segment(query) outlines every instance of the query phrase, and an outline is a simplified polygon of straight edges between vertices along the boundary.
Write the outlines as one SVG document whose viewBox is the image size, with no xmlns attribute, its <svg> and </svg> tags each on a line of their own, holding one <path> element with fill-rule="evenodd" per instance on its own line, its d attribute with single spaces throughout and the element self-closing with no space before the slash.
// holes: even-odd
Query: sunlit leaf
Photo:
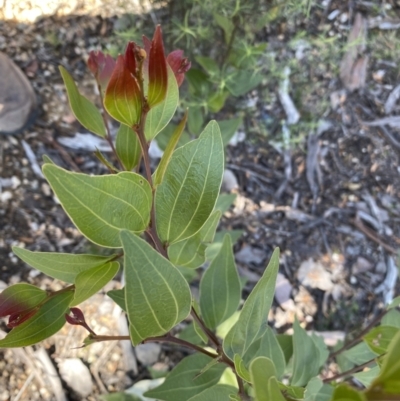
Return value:
<svg viewBox="0 0 400 401">
<path fill-rule="evenodd" d="M 240 355 L 236 354 L 234 356 L 234 361 L 235 369 L 238 375 L 244 380 L 250 383 L 251 381 L 250 373 L 246 367 L 244 362 Z"/>
<path fill-rule="evenodd" d="M 191 306 L 191 294 L 187 282 L 175 266 L 161 255 L 145 241 L 128 231 L 121 231 L 121 236 L 124 252 L 125 292 L 130 295 L 125 298 L 127 312 L 130 325 L 130 333 L 133 344 L 136 345 L 149 337 L 162 335 L 166 333 L 189 314 Z"/>
<path fill-rule="evenodd" d="M 392 326 L 383 326 L 381 325 L 370 330 L 363 338 L 363 339 L 371 349 L 374 352 L 378 354 L 382 354 L 386 352 L 389 345 L 391 341 L 394 337 L 400 330 L 400 329 Z"/>
<path fill-rule="evenodd" d="M 187 401 L 231 401 L 230 395 L 237 393 L 237 389 L 231 386 L 219 384 L 207 389 L 191 398 Z"/>
<path fill-rule="evenodd" d="M 70 283 L 74 282 L 76 276 L 80 273 L 89 269 L 103 265 L 112 259 L 116 257 L 116 255 L 104 256 L 85 254 L 73 254 L 49 252 L 33 252 L 23 248 L 17 247 L 13 247 L 13 252 L 26 263 L 32 267 L 51 277 Z"/>
<path fill-rule="evenodd" d="M 107 247 L 116 248 L 121 246 L 119 232 L 124 229 L 139 233 L 147 228 L 150 216 L 152 193 L 149 183 L 140 175 L 130 172 L 122 172 L 117 174 L 98 176 L 91 176 L 79 173 L 73 173 L 53 165 L 47 164 L 43 168 L 43 173 L 60 201 L 64 209 L 81 233 L 94 243 Z"/>
<path fill-rule="evenodd" d="M 157 230 L 162 241 L 171 244 L 189 237 L 196 233 L 204 224 L 213 210 L 219 191 L 222 179 L 224 161 L 222 141 L 217 123 L 213 120 L 207 126 L 199 138 L 177 149 L 174 153 L 169 163 L 162 182 L 157 188 L 155 198 L 155 203 Z"/>
<path fill-rule="evenodd" d="M 64 67 L 59 66 L 60 71 L 66 88 L 71 109 L 78 121 L 88 130 L 102 137 L 106 137 L 106 131 L 103 118 L 97 107 L 86 98 L 80 94 L 78 89 L 73 79 Z"/>
</svg>

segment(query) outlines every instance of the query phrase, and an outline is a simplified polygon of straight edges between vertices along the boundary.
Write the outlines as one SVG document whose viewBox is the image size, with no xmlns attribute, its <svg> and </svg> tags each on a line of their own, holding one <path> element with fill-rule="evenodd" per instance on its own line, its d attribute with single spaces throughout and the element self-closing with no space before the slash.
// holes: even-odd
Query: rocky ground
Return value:
<svg viewBox="0 0 400 401">
<path fill-rule="evenodd" d="M 220 229 L 244 230 L 234 249 L 240 273 L 247 278 L 246 292 L 250 290 L 262 273 L 274 247 L 280 246 L 282 254 L 276 301 L 270 315 L 271 325 L 283 332 L 290 329 L 295 315 L 311 330 L 348 332 L 360 326 L 399 291 L 396 262 L 400 238 L 400 199 L 399 195 L 400 119 L 398 53 L 396 57 L 400 13 L 391 13 L 391 19 L 379 18 L 367 2 L 354 2 L 353 8 L 333 0 L 317 11 L 308 22 L 302 21 L 285 27 L 279 26 L 266 27 L 262 37 L 269 42 L 268 55 L 276 60 L 297 59 L 306 74 L 291 77 L 289 94 L 293 99 L 302 118 L 326 100 L 326 106 L 314 124 L 303 124 L 283 146 L 282 131 L 291 115 L 277 87 L 268 81 L 258 90 L 242 101 L 248 105 L 244 128 L 245 140 L 227 147 L 227 168 L 233 176 L 226 184 L 237 196 L 234 206 L 225 214 Z M 39 251 L 75 252 L 96 251 L 76 230 L 54 198 L 40 171 L 42 155 L 47 154 L 59 165 L 78 172 L 106 173 L 88 148 L 72 149 L 68 138 L 77 144 L 76 133 L 85 133 L 70 111 L 57 66 L 61 64 L 71 72 L 85 94 L 92 96 L 95 85 L 84 64 L 90 50 L 104 47 L 111 41 L 117 17 L 71 16 L 47 17 L 30 24 L 0 20 L 0 50 L 10 56 L 29 78 L 39 98 L 39 115 L 34 125 L 15 136 L 0 136 L 0 281 L 2 287 L 22 281 L 32 283 L 48 290 L 60 288 L 61 283 L 53 281 L 25 265 L 12 254 L 11 246 L 16 245 Z M 82 329 L 66 325 L 60 333 L 39 346 L 0 351 L 0 400 L 99 400 L 99 394 L 121 390 L 141 379 L 150 377 L 148 366 L 160 371 L 171 368 L 184 351 L 162 346 L 132 351 L 129 345 L 117 343 L 78 349 L 85 335 Z M 121 311 L 102 293 L 81 306 L 96 332 L 107 334 L 125 333 L 126 328 Z M 364 16 L 363 24 L 388 47 L 386 52 L 375 53 L 370 42 L 353 56 L 345 50 L 346 40 L 355 24 L 357 10 Z M 314 34 L 327 27 L 343 46 L 328 59 L 321 52 L 330 46 L 328 42 L 319 47 L 312 44 L 300 51 L 293 43 L 293 32 L 300 27 Z M 79 393 L 73 390 L 73 381 L 65 372 L 78 371 L 83 379 Z M 107 289 L 118 288 L 119 282 L 115 279 Z M 398 6 L 395 2 L 387 2 L 395 12 Z M 6 332 L 4 321 L 0 328 Z"/>
</svg>

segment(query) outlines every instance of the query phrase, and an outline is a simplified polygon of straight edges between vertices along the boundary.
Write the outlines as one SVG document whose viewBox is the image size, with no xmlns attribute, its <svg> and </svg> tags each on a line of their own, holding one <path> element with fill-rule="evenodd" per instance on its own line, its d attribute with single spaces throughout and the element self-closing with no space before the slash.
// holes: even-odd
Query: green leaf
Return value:
<svg viewBox="0 0 400 401">
<path fill-rule="evenodd" d="M 212 94 L 207 100 L 207 105 L 210 110 L 212 113 L 216 113 L 220 111 L 223 107 L 225 104 L 226 99 L 228 98 L 230 94 L 229 92 L 225 90 L 226 91 L 219 91 L 215 93 Z"/>
<path fill-rule="evenodd" d="M 77 275 L 82 272 L 103 265 L 116 257 L 116 255 L 104 256 L 85 254 L 73 254 L 61 253 L 39 252 L 34 252 L 18 247 L 13 247 L 13 252 L 26 263 L 32 267 L 51 277 L 70 283 L 74 282 Z"/>
<path fill-rule="evenodd" d="M 366 387 L 369 387 L 370 385 L 380 373 L 380 368 L 379 366 L 375 366 L 366 370 L 353 374 L 352 376 L 359 381 Z"/>
<path fill-rule="evenodd" d="M 246 367 L 244 362 L 240 355 L 236 354 L 234 356 L 234 361 L 235 369 L 238 375 L 244 380 L 250 383 L 251 383 L 251 379 L 250 374 L 247 368 Z"/>
<path fill-rule="evenodd" d="M 387 308 L 390 309 L 394 308 L 400 305 L 400 296 L 397 296 L 397 297 L 393 299 L 393 300 Z"/>
<path fill-rule="evenodd" d="M 319 364 L 320 369 L 326 362 L 329 356 L 329 351 L 326 345 L 322 336 L 318 336 L 314 331 L 311 335 L 311 337 L 314 342 L 314 343 L 318 349 L 320 357 Z"/>
<path fill-rule="evenodd" d="M 343 352 L 337 356 L 337 361 L 339 365 L 341 372 L 346 371 L 357 365 L 360 365 L 365 363 L 379 355 L 371 351 L 371 350 L 365 342 L 361 342 L 355 346 Z"/>
<path fill-rule="evenodd" d="M 174 131 L 170 139 L 169 140 L 159 164 L 153 176 L 153 183 L 156 188 L 162 181 L 167 167 L 169 163 L 173 153 L 179 141 L 185 127 L 187 119 L 187 110 L 185 115 Z"/>
<path fill-rule="evenodd" d="M 215 234 L 216 229 L 222 214 L 218 211 L 214 211 L 200 230 L 194 235 L 182 241 L 176 242 L 168 247 L 168 255 L 171 262 L 175 265 L 188 268 L 196 268 L 202 265 L 206 261 L 205 254 L 207 246 L 206 244 L 212 242 Z"/>
<path fill-rule="evenodd" d="M 177 127 L 177 125 L 172 123 L 169 123 L 157 136 L 156 140 L 157 144 L 161 150 L 165 151 L 166 147 L 167 147 L 171 137 Z M 186 131 L 184 131 L 181 136 L 176 147 L 177 148 L 178 148 L 184 145 L 192 140 L 192 139 Z"/>
<path fill-rule="evenodd" d="M 382 318 L 381 323 L 382 326 L 390 326 L 400 328 L 400 313 L 398 310 L 392 309 L 387 313 L 386 313 L 384 317 Z"/>
<path fill-rule="evenodd" d="M 386 352 L 389 345 L 394 336 L 400 331 L 398 328 L 390 326 L 379 326 L 370 330 L 363 338 L 363 339 L 371 349 L 374 352 L 380 355 Z"/>
<path fill-rule="evenodd" d="M 236 199 L 237 195 L 235 194 L 220 194 L 218 198 L 215 206 L 215 210 L 220 210 L 222 214 L 229 210 L 229 209 Z"/>
<path fill-rule="evenodd" d="M 109 161 L 108 161 L 106 157 L 97 149 L 96 150 L 94 153 L 94 155 L 109 171 L 118 173 L 120 171 Z"/>
<path fill-rule="evenodd" d="M 175 76 L 169 65 L 167 65 L 168 73 L 168 83 L 166 96 L 164 101 L 151 108 L 147 115 L 144 129 L 146 140 L 149 141 L 156 137 L 157 134 L 162 131 L 172 118 L 178 105 L 179 99 L 179 90 Z"/>
<path fill-rule="evenodd" d="M 111 290 L 107 292 L 107 294 L 122 310 L 126 312 L 125 290 L 124 288 L 123 288 L 121 289 Z"/>
<path fill-rule="evenodd" d="M 171 244 L 192 236 L 201 228 L 211 214 L 218 196 L 223 174 L 224 162 L 223 147 L 218 125 L 215 121 L 211 121 L 197 140 L 188 143 L 175 151 L 165 173 L 163 181 L 156 189 L 155 204 L 157 231 L 162 241 Z"/>
<path fill-rule="evenodd" d="M 222 15 L 215 13 L 214 12 L 213 16 L 216 23 L 223 29 L 226 43 L 228 45 L 231 39 L 232 34 L 234 29 L 234 25 L 231 19 L 228 18 Z"/>
<path fill-rule="evenodd" d="M 391 394 L 400 394 L 400 330 L 394 337 L 391 342 L 388 348 L 386 356 L 384 357 L 384 361 L 381 367 L 381 371 L 379 376 L 375 380 L 372 384 L 369 392 L 373 394 L 376 389 L 379 391 Z M 368 396 L 368 391 L 367 394 L 367 398 L 370 399 Z"/>
<path fill-rule="evenodd" d="M 241 288 L 234 257 L 230 236 L 226 235 L 223 242 L 222 248 L 205 272 L 200 283 L 200 304 L 201 314 L 207 327 L 214 329 L 221 323 L 230 317 L 238 308 L 241 297 Z"/>
<path fill-rule="evenodd" d="M 276 376 L 278 379 L 282 377 L 284 373 L 286 365 L 285 358 L 284 354 L 274 333 L 271 328 L 267 326 L 263 335 L 256 341 L 251 345 L 246 353 L 243 358 L 247 365 L 252 359 L 261 356 L 266 357 L 270 359 L 274 364 L 276 371 Z"/>
<path fill-rule="evenodd" d="M 149 183 L 140 175 L 130 172 L 122 172 L 118 174 L 99 176 L 91 176 L 79 173 L 69 172 L 57 166 L 46 164 L 43 168 L 43 173 L 60 201 L 64 209 L 81 233 L 91 241 L 104 247 L 117 248 L 121 246 L 119 235 L 120 231 L 124 229 L 139 233 L 147 228 L 150 218 L 152 192 Z"/>
<path fill-rule="evenodd" d="M 193 325 L 194 329 L 197 334 L 201 339 L 204 344 L 207 344 L 208 342 L 208 338 L 206 334 L 202 329 L 196 320 L 195 322 L 194 320 Z M 202 314 L 200 314 L 198 302 L 197 303 L 196 299 L 193 299 L 192 302 L 192 306 L 196 313 L 200 316 Z"/>
<path fill-rule="evenodd" d="M 190 107 L 188 113 L 188 130 L 194 135 L 198 135 L 202 128 L 204 123 L 204 119 L 203 110 L 201 107 Z"/>
<path fill-rule="evenodd" d="M 133 344 L 136 345 L 149 337 L 163 335 L 188 316 L 191 306 L 191 295 L 189 287 L 185 279 L 174 265 L 162 256 L 146 242 L 130 232 L 122 230 L 121 237 L 124 253 L 125 292 L 130 295 L 126 299 L 126 306 L 130 327 L 130 333 Z"/>
<path fill-rule="evenodd" d="M 285 357 L 285 361 L 287 365 L 292 357 L 293 353 L 293 342 L 292 337 L 291 335 L 283 334 L 279 334 L 275 336 L 282 350 Z"/>
<path fill-rule="evenodd" d="M 206 72 L 208 75 L 213 76 L 217 75 L 220 73 L 220 69 L 218 65 L 215 61 L 215 60 L 209 57 L 201 56 L 196 56 L 195 59 L 201 66 Z"/>
<path fill-rule="evenodd" d="M 263 275 L 250 294 L 244 304 L 240 314 L 238 322 L 232 328 L 224 340 L 223 344 L 223 348 L 227 356 L 232 359 L 236 353 L 243 356 L 249 348 L 253 342 L 257 340 L 264 332 L 267 322 L 268 314 L 273 300 L 277 275 L 279 268 L 279 249 L 276 248 L 266 269 Z"/>
<path fill-rule="evenodd" d="M 216 333 L 218 337 L 224 339 L 233 326 L 235 325 L 238 320 L 240 315 L 240 311 L 236 311 L 236 312 L 232 314 L 232 316 L 219 325 L 216 330 Z"/>
<path fill-rule="evenodd" d="M 219 252 L 222 246 L 222 241 L 224 237 L 226 234 L 230 235 L 232 243 L 234 245 L 243 234 L 244 230 L 219 230 L 215 235 L 213 243 L 208 246 L 205 253 L 206 259 L 206 260 L 210 261 L 214 259 Z"/>
<path fill-rule="evenodd" d="M 296 319 L 293 325 L 294 332 L 293 337 L 293 372 L 291 380 L 291 385 L 296 386 L 305 386 L 311 378 L 317 376 L 319 372 L 320 354 L 318 349 L 313 340 L 300 325 L 297 319 Z"/>
<path fill-rule="evenodd" d="M 42 157 L 44 165 L 46 163 L 52 164 L 55 164 L 51 158 L 47 155 L 44 154 Z"/>
<path fill-rule="evenodd" d="M 190 322 L 178 335 L 179 338 L 192 343 L 193 344 L 199 345 L 204 343 L 202 336 L 200 336 L 198 331 L 195 328 L 194 322 Z"/>
<path fill-rule="evenodd" d="M 313 377 L 309 382 L 306 387 L 304 397 L 304 401 L 330 401 L 333 393 L 334 388 L 328 384 L 324 384 L 319 377 Z"/>
<path fill-rule="evenodd" d="M 64 67 L 59 66 L 59 69 L 66 87 L 69 101 L 72 111 L 79 122 L 88 130 L 102 137 L 106 137 L 106 131 L 103 118 L 97 107 L 86 98 L 80 94 L 78 89 L 73 79 Z"/>
<path fill-rule="evenodd" d="M 232 137 L 236 132 L 243 121 L 243 119 L 239 117 L 240 118 L 236 118 L 227 120 L 222 120 L 218 121 L 218 123 L 220 127 L 222 138 L 224 146 L 228 145 L 228 144 Z"/>
<path fill-rule="evenodd" d="M 32 285 L 25 283 L 20 283 L 9 286 L 0 293 L 0 317 L 3 317 L 28 310 L 34 308 L 47 298 L 47 293 L 44 291 Z"/>
<path fill-rule="evenodd" d="M 286 385 L 280 382 L 278 382 L 278 384 L 279 388 L 284 395 L 291 400 L 302 400 L 304 399 L 304 395 L 305 389 L 302 387 L 292 386 Z"/>
<path fill-rule="evenodd" d="M 120 393 L 112 393 L 104 395 L 101 395 L 101 399 L 105 401 L 143 401 L 143 399 L 144 398 L 133 395 L 122 392 L 118 392 Z"/>
<path fill-rule="evenodd" d="M 365 401 L 367 400 L 364 394 L 344 383 L 338 385 L 335 389 L 333 393 L 332 401 Z"/>
<path fill-rule="evenodd" d="M 69 291 L 52 296 L 42 305 L 37 313 L 21 324 L 11 330 L 4 339 L 0 340 L 0 348 L 11 348 L 29 346 L 37 343 L 53 335 L 62 328 L 66 321 L 64 316 L 68 309 L 69 304 L 73 296 L 73 291 Z"/>
<path fill-rule="evenodd" d="M 202 393 L 201 392 L 217 384 L 225 368 L 225 364 L 218 364 L 214 366 L 202 375 L 196 378 L 196 375 L 213 359 L 203 354 L 197 353 L 185 358 L 176 366 L 166 378 L 163 384 L 156 388 L 145 393 L 146 397 L 154 398 L 158 400 L 171 401 L 186 401 L 192 397 Z"/>
<path fill-rule="evenodd" d="M 208 75 L 203 71 L 195 68 L 191 68 L 186 74 L 186 78 L 189 83 L 189 92 L 193 95 L 200 97 L 204 97 L 204 96 L 209 94 L 212 89 L 212 85 L 208 79 Z M 190 109 L 189 111 L 189 125 L 190 123 Z"/>
<path fill-rule="evenodd" d="M 240 70 L 229 76 L 226 81 L 226 85 L 228 89 L 232 94 L 232 95 L 237 97 L 243 95 L 247 93 L 261 83 L 263 79 L 263 75 L 252 71 Z"/>
<path fill-rule="evenodd" d="M 131 171 L 138 163 L 140 159 L 141 155 L 141 149 L 139 141 L 137 136 L 135 132 L 131 128 L 124 124 L 120 124 L 117 134 L 115 147 L 119 158 L 123 164 L 126 170 Z"/>
<path fill-rule="evenodd" d="M 187 401 L 230 401 L 230 395 L 237 393 L 237 389 L 231 386 L 219 384 L 207 389 L 191 398 Z"/>
<path fill-rule="evenodd" d="M 251 382 L 252 382 L 256 401 L 285 401 L 285 399 L 280 391 L 276 377 L 275 369 L 272 361 L 267 358 L 263 357 L 258 357 L 251 362 L 250 366 L 250 370 Z"/>
<path fill-rule="evenodd" d="M 75 294 L 70 306 L 75 306 L 83 302 L 90 297 L 95 294 L 109 282 L 117 273 L 119 269 L 119 262 L 109 262 L 104 265 L 92 268 L 88 270 L 82 272 L 77 275 L 75 279 Z"/>
</svg>

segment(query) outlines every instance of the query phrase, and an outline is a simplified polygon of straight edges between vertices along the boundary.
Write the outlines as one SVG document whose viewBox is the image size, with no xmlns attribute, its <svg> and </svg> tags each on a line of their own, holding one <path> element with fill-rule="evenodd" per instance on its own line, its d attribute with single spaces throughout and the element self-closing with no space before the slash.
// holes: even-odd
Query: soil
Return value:
<svg viewBox="0 0 400 401">
<path fill-rule="evenodd" d="M 316 77 L 319 89 L 299 109 L 304 115 L 321 96 L 332 100 L 328 111 L 319 119 L 325 123 L 324 129 L 309 128 L 298 141 L 285 148 L 278 140 L 286 114 L 278 98 L 277 88 L 266 85 L 243 101 L 255 100 L 256 108 L 246 114 L 245 124 L 246 140 L 227 148 L 227 168 L 233 172 L 238 182 L 236 203 L 223 217 L 221 229 L 239 229 L 245 231 L 235 246 L 240 271 L 248 280 L 245 289 L 247 294 L 262 273 L 275 246 L 281 249 L 281 274 L 290 282 L 289 296 L 275 304 L 270 316 L 270 323 L 283 332 L 290 328 L 296 314 L 308 329 L 350 331 L 360 327 L 365 320 L 378 313 L 390 291 L 398 294 L 400 288 L 387 281 L 390 264 L 395 261 L 400 243 L 400 200 L 399 191 L 400 123 L 372 126 L 365 123 L 399 114 L 400 103 L 387 115 L 384 110 L 385 101 L 399 82 L 398 67 L 383 59 L 377 60 L 371 55 L 365 85 L 354 91 L 345 90 L 338 76 L 326 73 L 331 67 L 322 66 L 323 74 Z M 14 136 L 0 136 L 0 174 L 2 186 L 0 198 L 0 279 L 4 286 L 23 281 L 52 291 L 61 285 L 30 268 L 13 255 L 11 247 L 17 245 L 31 250 L 81 253 L 98 251 L 79 234 L 53 196 L 49 187 L 26 153 L 30 147 L 38 164 L 45 154 L 62 167 L 87 173 L 104 174 L 106 170 L 89 151 L 68 149 L 59 143 L 57 139 L 84 131 L 71 113 L 58 69 L 60 64 L 69 70 L 86 95 L 92 96 L 95 85 L 85 65 L 89 50 L 106 47 L 111 41 L 116 18 L 72 16 L 46 17 L 32 24 L 0 20 L 0 50 L 10 56 L 28 76 L 39 98 L 39 116 L 33 126 Z M 77 349 L 86 335 L 79 329 L 66 326 L 63 331 L 39 346 L 17 351 L 0 351 L 0 400 L 53 400 L 54 391 L 35 361 L 35 352 L 43 346 L 55 367 L 64 358 L 79 357 L 88 365 L 93 378 L 93 394 L 84 398 L 78 395 L 63 381 L 63 392 L 69 400 L 98 400 L 101 393 L 121 390 L 142 378 L 151 377 L 141 362 L 136 372 L 124 363 L 121 345 L 115 344 L 109 348 Z M 104 332 L 118 330 L 119 312 L 109 305 L 103 294 L 81 307 Z M 295 26 L 282 33 L 282 27 L 266 29 L 264 33 L 274 51 L 285 53 Z M 181 350 L 162 347 L 160 360 L 170 368 L 183 355 Z M 328 12 L 320 12 L 304 28 L 316 30 L 321 22 L 329 23 Z M 272 99 L 265 108 L 262 91 L 270 91 Z M 347 6 L 332 2 L 332 9 L 348 12 Z M 340 28 L 332 25 L 335 34 L 345 34 Z M 117 279 L 108 289 L 119 287 Z M 263 127 L 268 126 L 268 137 L 263 134 Z M 0 328 L 7 331 L 4 321 Z M 376 73 L 382 70 L 386 73 L 382 76 Z"/>
</svg>

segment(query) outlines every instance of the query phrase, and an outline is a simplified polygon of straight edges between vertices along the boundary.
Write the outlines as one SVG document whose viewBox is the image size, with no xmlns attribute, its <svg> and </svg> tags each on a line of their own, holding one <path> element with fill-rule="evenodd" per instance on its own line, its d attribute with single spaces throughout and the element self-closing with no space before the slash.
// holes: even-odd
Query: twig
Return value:
<svg viewBox="0 0 400 401">
<path fill-rule="evenodd" d="M 207 328 L 202 320 L 199 316 L 194 308 L 192 306 L 191 311 L 191 315 L 198 324 L 202 330 L 207 336 L 212 343 L 217 347 L 217 351 L 221 349 L 221 345 L 218 339 L 214 333 L 209 329 Z"/>
</svg>

